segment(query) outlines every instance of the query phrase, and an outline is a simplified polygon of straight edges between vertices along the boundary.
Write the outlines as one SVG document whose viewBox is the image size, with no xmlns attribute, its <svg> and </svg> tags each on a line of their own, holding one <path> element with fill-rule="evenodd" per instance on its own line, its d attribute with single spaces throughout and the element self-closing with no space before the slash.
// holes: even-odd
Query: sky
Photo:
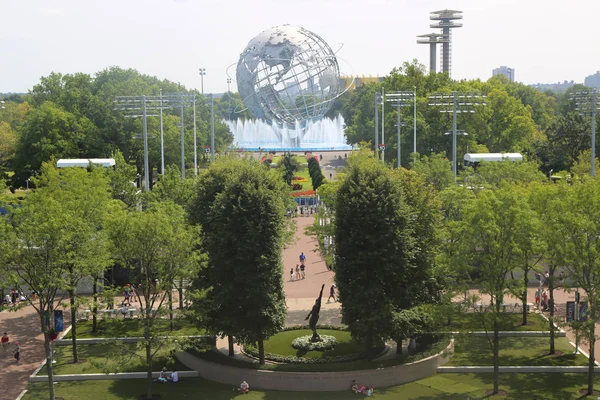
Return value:
<svg viewBox="0 0 600 400">
<path fill-rule="evenodd" d="M 142 73 L 173 81 L 200 90 L 199 68 L 205 68 L 204 91 L 217 93 L 227 91 L 227 72 L 235 80 L 235 64 L 249 41 L 262 31 L 274 26 L 286 24 L 299 25 L 321 36 L 336 52 L 342 75 L 383 76 L 406 61 L 416 60 L 429 66 L 429 46 L 416 43 L 416 35 L 434 32 L 429 26 L 429 12 L 448 8 L 463 11 L 463 27 L 453 30 L 452 78 L 488 80 L 494 68 L 504 65 L 514 68 L 516 80 L 527 84 L 572 80 L 579 82 L 600 69 L 600 51 L 596 50 L 599 33 L 600 0 L 573 0 L 568 2 L 556 0 L 294 0 L 4 0 L 0 0 L 0 92 L 25 92 L 51 72 L 93 74 L 111 66 L 136 69 Z M 235 81 L 230 88 L 235 91 Z"/>
</svg>

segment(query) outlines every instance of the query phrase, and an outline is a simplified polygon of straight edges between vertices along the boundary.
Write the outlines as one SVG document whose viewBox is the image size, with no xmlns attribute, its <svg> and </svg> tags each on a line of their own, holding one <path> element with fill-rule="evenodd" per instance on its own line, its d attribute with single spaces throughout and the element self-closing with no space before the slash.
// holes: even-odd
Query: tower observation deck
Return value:
<svg viewBox="0 0 600 400">
<path fill-rule="evenodd" d="M 417 42 L 419 44 L 429 44 L 430 48 L 430 73 L 436 73 L 436 45 L 439 43 L 447 43 L 449 39 L 445 39 L 441 33 L 431 33 L 429 34 L 425 34 L 416 36 L 419 38 L 427 38 L 425 39 L 418 39 Z"/>
<path fill-rule="evenodd" d="M 435 11 L 430 13 L 430 20 L 439 22 L 430 24 L 430 28 L 440 28 L 442 32 L 442 38 L 446 40 L 446 41 L 442 43 L 441 56 L 441 66 L 442 72 L 447 72 L 450 76 L 451 72 L 451 65 L 452 29 L 463 27 L 462 23 L 455 22 L 455 20 L 460 20 L 463 18 L 462 11 L 452 10 L 444 9 L 446 10 Z"/>
</svg>

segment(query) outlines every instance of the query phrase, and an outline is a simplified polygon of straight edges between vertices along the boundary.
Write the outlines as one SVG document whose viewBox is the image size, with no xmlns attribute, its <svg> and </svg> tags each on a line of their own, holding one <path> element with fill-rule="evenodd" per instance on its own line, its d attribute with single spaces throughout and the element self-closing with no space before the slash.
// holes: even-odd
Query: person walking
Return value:
<svg viewBox="0 0 600 400">
<path fill-rule="evenodd" d="M 301 278 L 304 279 L 305 279 L 305 266 L 303 263 L 300 267 L 301 274 Z"/>
<path fill-rule="evenodd" d="M 300 272 L 300 268 L 298 264 L 296 266 L 296 275 L 295 279 L 298 280 L 302 279 L 301 278 Z"/>
<path fill-rule="evenodd" d="M 291 267 L 290 272 L 290 281 L 293 282 L 294 280 L 294 269 L 295 268 Z"/>
<path fill-rule="evenodd" d="M 4 332 L 3 336 L 1 338 L 1 345 L 5 353 L 8 351 L 9 343 L 9 337 L 7 334 L 7 332 Z"/>
<path fill-rule="evenodd" d="M 20 345 L 18 341 L 16 341 L 15 344 L 14 358 L 15 358 L 17 363 L 19 363 L 20 359 L 20 354 L 21 350 Z"/>
<path fill-rule="evenodd" d="M 333 298 L 335 304 L 336 300 L 335 293 L 335 284 L 331 284 L 333 285 L 330 288 L 330 294 L 328 298 L 327 303 L 330 303 L 330 299 Z"/>
<path fill-rule="evenodd" d="M 300 262 L 301 264 L 305 264 L 306 258 L 306 257 L 303 252 L 302 252 L 299 257 Z"/>
</svg>

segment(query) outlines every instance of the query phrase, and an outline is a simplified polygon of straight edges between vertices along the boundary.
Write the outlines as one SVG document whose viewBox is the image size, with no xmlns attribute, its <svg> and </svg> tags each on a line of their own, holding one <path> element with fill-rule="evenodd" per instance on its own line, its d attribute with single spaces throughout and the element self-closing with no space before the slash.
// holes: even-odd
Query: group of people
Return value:
<svg viewBox="0 0 600 400">
<path fill-rule="evenodd" d="M 21 301 L 25 301 L 26 299 L 24 293 L 18 290 L 14 289 L 12 289 L 10 294 L 6 294 L 4 297 L 3 302 L 7 305 L 14 305 Z M 33 299 L 33 294 L 32 297 Z"/>
<path fill-rule="evenodd" d="M 374 390 L 373 386 L 366 387 L 368 386 L 363 385 L 359 387 L 359 386 L 354 379 L 352 382 L 351 389 L 353 393 L 362 394 L 363 394 L 368 397 L 372 396 Z"/>
<path fill-rule="evenodd" d="M 536 306 L 543 311 L 548 311 L 554 307 L 555 312 L 557 310 L 556 306 L 553 304 L 552 300 L 548 298 L 549 294 L 549 290 L 545 290 L 541 287 L 540 289 L 536 291 L 535 298 Z"/>
<path fill-rule="evenodd" d="M 178 373 L 174 367 L 169 377 L 168 375 L 166 367 L 163 367 L 163 368 L 158 377 L 156 381 L 159 383 L 176 383 L 180 380 L 179 379 Z"/>
<path fill-rule="evenodd" d="M 10 350 L 10 339 L 6 331 L 0 339 L 0 343 L 3 349 L 4 354 L 7 354 Z M 13 355 L 17 363 L 19 363 L 21 350 L 20 345 L 18 341 L 14 341 Z"/>
<path fill-rule="evenodd" d="M 290 270 L 290 281 L 305 279 L 306 265 L 305 267 L 306 257 L 303 252 L 302 252 L 299 257 L 300 264 L 296 265 L 295 269 L 292 267 Z"/>
</svg>

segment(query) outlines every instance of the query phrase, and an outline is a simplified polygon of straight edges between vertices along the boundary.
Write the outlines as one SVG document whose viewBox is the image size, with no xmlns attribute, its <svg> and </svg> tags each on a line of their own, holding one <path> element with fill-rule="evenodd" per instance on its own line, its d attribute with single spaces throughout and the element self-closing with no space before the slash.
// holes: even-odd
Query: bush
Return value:
<svg viewBox="0 0 600 400">
<path fill-rule="evenodd" d="M 321 340 L 318 342 L 311 342 L 312 335 L 307 335 L 296 338 L 292 342 L 292 347 L 299 350 L 307 351 L 324 351 L 333 349 L 337 344 L 337 340 L 334 336 L 326 335 L 320 335 Z"/>
<path fill-rule="evenodd" d="M 303 186 L 302 185 L 298 183 L 294 183 L 292 186 L 292 190 L 302 190 L 303 188 Z"/>
<path fill-rule="evenodd" d="M 282 356 L 277 354 L 265 353 L 265 359 L 271 361 L 280 363 L 301 364 L 314 364 L 335 363 L 355 361 L 372 357 L 380 353 L 384 349 L 378 349 L 378 351 L 357 353 L 340 356 L 325 357 L 319 358 L 307 358 L 292 356 Z M 255 346 L 249 345 L 244 345 L 243 350 L 252 357 L 258 358 L 259 356 L 258 350 Z"/>
</svg>

